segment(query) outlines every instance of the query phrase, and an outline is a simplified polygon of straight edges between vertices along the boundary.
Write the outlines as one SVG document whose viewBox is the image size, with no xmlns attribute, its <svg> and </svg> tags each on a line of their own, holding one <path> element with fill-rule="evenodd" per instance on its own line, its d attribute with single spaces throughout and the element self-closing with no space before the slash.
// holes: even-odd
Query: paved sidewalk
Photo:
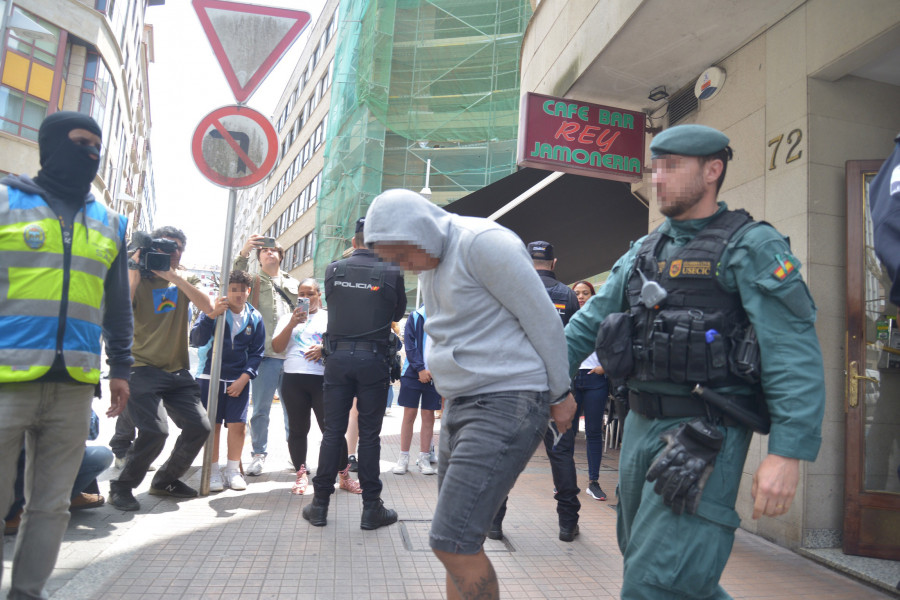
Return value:
<svg viewBox="0 0 900 600">
<path fill-rule="evenodd" d="M 280 407 L 273 406 L 270 434 L 271 452 L 263 476 L 250 478 L 245 492 L 226 491 L 197 499 L 179 501 L 147 495 L 150 476 L 136 492 L 143 510 L 129 514 L 108 506 L 74 513 L 48 590 L 54 600 L 273 599 L 392 599 L 422 600 L 444 598 L 445 571 L 428 548 L 427 536 L 436 495 L 436 477 L 421 475 L 415 467 L 401 477 L 390 472 L 398 454 L 401 409 L 395 406 L 384 422 L 381 464 L 385 503 L 399 512 L 400 523 L 374 531 L 360 530 L 361 499 L 338 489 L 333 498 L 326 528 L 313 528 L 299 516 L 302 507 L 312 499 L 289 494 L 293 476 L 289 468 Z M 602 600 L 619 598 L 622 563 L 616 542 L 614 500 L 617 452 L 605 454 L 600 483 L 611 499 L 601 503 L 582 493 L 581 534 L 573 544 L 559 542 L 549 463 L 540 447 L 511 494 L 504 526 L 505 542 L 487 540 L 485 547 L 498 574 L 503 598 L 586 598 Z M 722 582 L 735 599 L 851 600 L 891 597 L 741 530 Z M 0 587 L 0 597 L 6 597 L 14 538 L 4 538 L 4 585 Z M 577 440 L 576 455 L 582 487 L 587 483 L 583 436 Z M 320 434 L 314 425 L 310 437 L 310 463 L 315 466 Z M 199 459 L 186 481 L 199 489 Z M 104 420 L 100 441 L 108 440 L 114 423 Z M 103 478 L 114 478 L 117 471 L 109 470 Z"/>
</svg>

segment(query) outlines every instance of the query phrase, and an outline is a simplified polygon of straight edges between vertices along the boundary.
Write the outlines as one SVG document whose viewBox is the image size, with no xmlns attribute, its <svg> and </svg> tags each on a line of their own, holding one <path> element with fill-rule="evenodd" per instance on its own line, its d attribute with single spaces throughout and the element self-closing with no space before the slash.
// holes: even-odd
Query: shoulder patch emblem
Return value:
<svg viewBox="0 0 900 600">
<path fill-rule="evenodd" d="M 786 255 L 776 254 L 775 257 L 779 264 L 773 272 L 773 276 L 780 281 L 785 279 L 789 274 L 795 270 L 796 259 L 790 255 Z"/>
<path fill-rule="evenodd" d="M 680 275 L 682 268 L 682 259 L 677 259 L 672 261 L 669 267 L 669 277 L 672 278 L 678 277 Z"/>
<path fill-rule="evenodd" d="M 37 224 L 33 224 L 26 226 L 23 232 L 24 241 L 29 248 L 35 250 L 39 249 L 44 245 L 45 239 L 45 233 L 42 227 Z"/>
</svg>

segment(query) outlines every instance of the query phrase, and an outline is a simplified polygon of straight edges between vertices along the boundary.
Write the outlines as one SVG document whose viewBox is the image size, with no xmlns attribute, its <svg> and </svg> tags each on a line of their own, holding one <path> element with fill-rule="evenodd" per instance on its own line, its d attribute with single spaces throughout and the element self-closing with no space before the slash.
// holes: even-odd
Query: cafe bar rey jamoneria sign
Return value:
<svg viewBox="0 0 900 600">
<path fill-rule="evenodd" d="M 527 92 L 521 114 L 518 156 L 518 165 L 634 183 L 641 180 L 645 144 L 644 139 L 645 117 L 643 113 L 567 99 Z"/>
</svg>

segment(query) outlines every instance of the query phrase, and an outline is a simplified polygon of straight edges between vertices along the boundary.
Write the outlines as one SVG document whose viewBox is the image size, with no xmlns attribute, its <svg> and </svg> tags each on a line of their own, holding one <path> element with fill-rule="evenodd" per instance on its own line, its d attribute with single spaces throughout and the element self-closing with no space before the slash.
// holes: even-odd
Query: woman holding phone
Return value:
<svg viewBox="0 0 900 600">
<path fill-rule="evenodd" d="M 314 414 L 320 430 L 324 431 L 323 389 L 324 369 L 322 350 L 322 338 L 327 329 L 327 310 L 322 307 L 320 289 L 317 279 L 309 278 L 301 281 L 298 290 L 298 306 L 289 314 L 283 316 L 279 321 L 272 339 L 272 347 L 275 352 L 285 352 L 285 357 L 281 399 L 288 415 L 288 448 L 297 476 L 291 492 L 300 495 L 304 494 L 308 486 L 307 455 L 308 444 L 307 439 L 310 427 L 310 411 Z M 359 484 L 350 478 L 347 467 L 340 472 L 340 488 L 355 493 L 362 493 Z M 346 445 L 342 454 L 342 464 L 348 465 Z"/>
</svg>

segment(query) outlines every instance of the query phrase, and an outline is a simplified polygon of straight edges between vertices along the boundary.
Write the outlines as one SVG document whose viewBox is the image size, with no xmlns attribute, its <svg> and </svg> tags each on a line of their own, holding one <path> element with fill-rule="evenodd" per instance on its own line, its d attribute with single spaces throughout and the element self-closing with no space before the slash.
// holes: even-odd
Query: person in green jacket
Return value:
<svg viewBox="0 0 900 600">
<path fill-rule="evenodd" d="M 731 598 L 719 584 L 740 520 L 734 508 L 753 427 L 769 433 L 767 454 L 752 477 L 753 518 L 783 516 L 790 508 L 799 480 L 799 461 L 815 461 L 820 446 L 825 394 L 822 357 L 814 326 L 815 307 L 787 240 L 767 223 L 753 221 L 745 211 L 731 211 L 717 198 L 731 153 L 728 137 L 713 128 L 682 124 L 660 133 L 651 144 L 653 177 L 660 212 L 668 219 L 656 230 L 640 240 L 616 262 L 605 284 L 568 323 L 566 333 L 571 374 L 595 348 L 608 374 L 627 380 L 629 412 L 625 424 L 619 470 L 617 537 L 625 561 L 621 598 L 659 600 L 669 598 Z"/>
<path fill-rule="evenodd" d="M 262 473 L 267 453 L 269 414 L 276 390 L 281 398 L 282 375 L 285 355 L 274 351 L 271 342 L 273 333 L 280 318 L 292 312 L 296 306 L 299 287 L 299 282 L 280 268 L 284 255 L 284 250 L 280 245 L 264 246 L 264 236 L 252 233 L 234 261 L 233 270 L 248 271 L 250 251 L 255 251 L 260 267 L 259 273 L 254 276 L 249 303 L 261 313 L 266 331 L 265 352 L 256 377 L 251 384 L 251 394 L 253 410 L 250 420 L 252 451 L 251 463 L 245 471 L 246 475 L 257 476 Z M 285 429 L 287 438 L 287 416 L 285 412 Z"/>
</svg>

